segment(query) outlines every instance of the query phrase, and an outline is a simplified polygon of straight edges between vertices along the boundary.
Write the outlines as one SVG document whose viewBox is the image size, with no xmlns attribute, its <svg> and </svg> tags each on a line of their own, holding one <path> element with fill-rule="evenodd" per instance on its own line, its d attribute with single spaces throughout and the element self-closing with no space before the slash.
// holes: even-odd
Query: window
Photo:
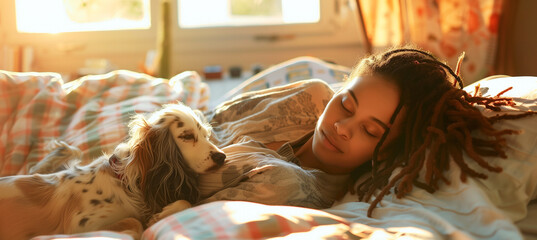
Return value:
<svg viewBox="0 0 537 240">
<path fill-rule="evenodd" d="M 180 0 L 178 7 L 179 16 L 178 23 L 181 28 L 218 27 L 240 26 L 292 24 L 303 23 L 317 23 L 320 19 L 320 7 L 319 0 L 221 0 Z"/>
<path fill-rule="evenodd" d="M 49 33 L 72 32 L 91 31 L 114 30 L 137 29 L 148 29 L 151 25 L 150 19 L 149 0 L 123 0 L 119 1 L 99 0 L 16 0 L 16 24 L 18 32 L 37 33 Z"/>
<path fill-rule="evenodd" d="M 175 42 L 182 43 L 175 49 L 184 49 L 184 51 L 249 50 L 262 48 L 269 49 L 279 48 L 346 45 L 358 44 L 361 40 L 360 27 L 357 23 L 355 0 L 176 0 L 174 4 L 177 14 L 177 26 L 172 34 Z"/>
<path fill-rule="evenodd" d="M 331 60 L 348 65 L 352 65 L 356 55 L 348 52 L 360 53 L 361 44 L 364 38 L 357 20 L 356 1 L 352 0 L 0 0 L 0 50 L 7 48 L 32 48 L 35 56 L 34 71 L 72 71 L 84 66 L 86 59 L 107 59 L 117 67 L 123 69 L 138 70 L 150 51 L 156 49 L 163 1 L 169 1 L 168 35 L 171 43 L 172 67 L 171 72 L 176 73 L 185 70 L 196 70 L 201 72 L 205 65 L 218 64 L 225 68 L 232 64 L 250 68 L 252 64 L 269 65 L 298 56 L 309 55 Z M 0 55 L 0 69 L 2 64 Z"/>
<path fill-rule="evenodd" d="M 209 50 L 222 49 L 230 50 L 259 48 L 260 43 L 264 49 L 269 47 L 295 46 L 307 43 L 311 45 L 320 44 L 324 46 L 351 42 L 344 35 L 355 36 L 357 27 L 355 20 L 355 0 L 170 0 L 170 22 L 174 23 L 170 29 L 173 42 L 182 44 L 177 49 L 183 48 L 195 51 L 201 49 Z M 154 47 L 158 28 L 161 0 L 11 0 L 9 1 L 0 1 L 0 8 L 7 10 L 0 17 L 6 42 L 22 42 L 33 41 L 37 36 L 42 41 L 38 44 L 58 44 L 66 46 L 61 48 L 70 51 L 79 47 L 73 45 L 95 42 L 127 42 L 131 44 L 146 44 L 149 40 Z M 61 38 L 48 35 L 50 33 L 62 33 Z M 275 43 L 270 46 L 266 43 Z"/>
</svg>

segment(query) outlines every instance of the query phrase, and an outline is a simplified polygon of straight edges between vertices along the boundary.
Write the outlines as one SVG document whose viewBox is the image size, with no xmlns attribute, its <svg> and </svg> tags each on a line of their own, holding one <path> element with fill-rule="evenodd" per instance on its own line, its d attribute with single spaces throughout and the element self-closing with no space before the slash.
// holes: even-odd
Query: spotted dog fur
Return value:
<svg viewBox="0 0 537 240">
<path fill-rule="evenodd" d="M 0 239 L 28 239 L 39 235 L 68 234 L 99 230 L 109 230 L 120 231 L 130 234 L 137 240 L 151 218 L 152 224 L 157 219 L 190 206 L 189 203 L 198 201 L 197 176 L 216 169 L 224 164 L 225 154 L 209 141 L 211 129 L 203 120 L 200 114 L 181 104 L 175 104 L 166 106 L 148 117 L 139 115 L 134 118 L 129 125 L 129 140 L 118 145 L 112 154 L 99 157 L 89 164 L 83 166 L 79 164 L 80 151 L 60 141 L 55 143 L 56 149 L 30 170 L 36 174 L 0 177 Z"/>
</svg>

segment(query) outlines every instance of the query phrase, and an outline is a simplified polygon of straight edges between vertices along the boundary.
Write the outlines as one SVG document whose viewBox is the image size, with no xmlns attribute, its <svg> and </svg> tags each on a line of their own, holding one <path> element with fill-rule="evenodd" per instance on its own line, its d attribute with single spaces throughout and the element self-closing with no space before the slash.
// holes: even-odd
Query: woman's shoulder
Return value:
<svg viewBox="0 0 537 240">
<path fill-rule="evenodd" d="M 219 122 L 232 120 L 228 118 L 218 119 L 224 115 L 231 115 L 235 118 L 254 113 L 264 112 L 268 109 L 285 107 L 288 108 L 294 105 L 306 105 L 315 104 L 321 111 L 331 98 L 334 92 L 325 81 L 318 79 L 310 79 L 295 82 L 262 90 L 245 93 L 235 98 L 220 105 L 209 114 L 209 119 Z M 237 114 L 242 116 L 234 116 Z"/>
<path fill-rule="evenodd" d="M 295 82 L 285 85 L 248 93 L 218 106 L 214 111 L 206 115 L 208 120 L 212 125 L 214 129 L 215 135 L 219 142 L 225 145 L 235 142 L 239 136 L 249 136 L 263 143 L 285 141 L 295 139 L 313 129 L 318 119 L 334 93 L 332 89 L 322 80 L 313 79 Z"/>
<path fill-rule="evenodd" d="M 287 103 L 296 103 L 299 105 L 308 105 L 314 103 L 318 105 L 317 107 L 321 110 L 323 110 L 325 106 L 331 98 L 333 96 L 334 92 L 326 82 L 322 80 L 318 79 L 310 79 L 295 82 L 279 87 L 274 87 L 271 91 L 265 95 L 261 94 L 257 96 L 262 98 L 264 97 L 273 98 L 273 102 L 278 103 L 278 102 Z"/>
<path fill-rule="evenodd" d="M 298 92 L 307 92 L 319 94 L 321 95 L 315 95 L 318 97 L 326 97 L 330 98 L 335 93 L 328 84 L 328 83 L 320 79 L 309 79 L 307 80 L 303 80 L 287 84 L 282 86 L 276 87 L 271 88 L 271 91 L 276 93 L 281 91 Z"/>
<path fill-rule="evenodd" d="M 284 85 L 281 87 L 290 86 L 294 86 L 308 89 L 313 88 L 326 89 L 332 91 L 329 85 L 326 81 L 319 79 L 307 79 L 309 80 L 304 80 L 298 81 Z"/>
<path fill-rule="evenodd" d="M 273 87 L 266 89 L 244 93 L 233 99 L 227 103 L 229 105 L 238 102 L 244 101 L 248 99 L 257 98 L 255 99 L 264 98 L 279 98 L 287 96 L 292 96 L 297 93 L 304 92 L 316 93 L 316 96 L 321 97 L 326 97 L 330 98 L 333 94 L 333 91 L 328 84 L 324 81 L 320 79 L 308 79 L 294 82 L 283 85 Z"/>
<path fill-rule="evenodd" d="M 334 93 L 334 91 L 327 82 L 324 81 L 319 79 L 309 79 L 311 80 L 306 80 L 297 82 L 302 89 L 313 93 L 320 94 L 319 97 L 331 98 Z"/>
</svg>

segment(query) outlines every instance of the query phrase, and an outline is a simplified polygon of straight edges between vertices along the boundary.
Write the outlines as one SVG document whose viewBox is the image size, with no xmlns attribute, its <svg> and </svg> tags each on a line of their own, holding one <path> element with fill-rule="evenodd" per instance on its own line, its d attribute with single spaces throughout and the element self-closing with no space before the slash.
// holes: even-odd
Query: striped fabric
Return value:
<svg viewBox="0 0 537 240">
<path fill-rule="evenodd" d="M 20 73 L 0 71 L 0 176 L 26 173 L 28 168 L 46 155 L 46 144 L 53 139 L 63 140 L 82 149 L 85 162 L 110 151 L 128 135 L 127 123 L 135 113 L 149 113 L 159 108 L 163 104 L 181 101 L 194 108 L 206 110 L 209 96 L 208 86 L 204 83 L 196 72 L 187 72 L 180 74 L 169 80 L 152 77 L 148 75 L 122 70 L 118 70 L 107 74 L 86 76 L 72 82 L 64 83 L 60 75 L 55 73 Z"/>
</svg>

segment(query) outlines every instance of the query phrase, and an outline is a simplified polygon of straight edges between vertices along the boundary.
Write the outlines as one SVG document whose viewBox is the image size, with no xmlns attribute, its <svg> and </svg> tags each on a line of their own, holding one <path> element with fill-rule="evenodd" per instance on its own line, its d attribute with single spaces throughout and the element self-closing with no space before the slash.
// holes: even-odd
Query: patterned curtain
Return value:
<svg viewBox="0 0 537 240">
<path fill-rule="evenodd" d="M 431 52 L 454 68 L 460 53 L 465 52 L 466 56 L 461 69 L 461 75 L 466 86 L 469 84 L 494 73 L 493 69 L 495 62 L 499 20 L 502 12 L 502 0 L 370 0 L 358 0 L 367 34 L 368 39 L 374 52 L 393 46 L 405 44 L 413 44 Z"/>
</svg>

